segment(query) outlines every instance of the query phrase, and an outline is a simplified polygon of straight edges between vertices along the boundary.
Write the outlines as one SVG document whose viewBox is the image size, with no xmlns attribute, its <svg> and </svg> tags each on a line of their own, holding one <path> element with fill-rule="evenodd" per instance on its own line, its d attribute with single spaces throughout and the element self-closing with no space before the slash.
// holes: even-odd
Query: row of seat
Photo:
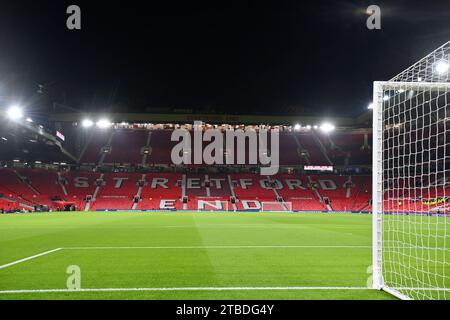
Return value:
<svg viewBox="0 0 450 320">
<path fill-rule="evenodd" d="M 370 176 L 302 175 L 282 174 L 270 177 L 253 174 L 192 174 L 170 173 L 125 173 L 73 172 L 58 172 L 41 169 L 16 169 L 2 168 L 0 172 L 0 194 L 8 203 L 9 208 L 13 202 L 16 206 L 30 208 L 41 205 L 57 210 L 66 204 L 75 205 L 78 210 L 135 210 L 159 209 L 172 207 L 176 209 L 198 209 L 199 201 L 206 201 L 207 205 L 214 207 L 215 201 L 222 201 L 227 208 L 241 210 L 248 208 L 246 201 L 251 205 L 262 202 L 271 203 L 279 201 L 287 203 L 290 209 L 298 211 L 371 211 L 372 184 Z M 448 212 L 446 207 L 448 188 L 442 177 L 436 176 L 434 182 L 428 176 L 426 184 L 398 178 L 394 184 L 385 186 L 387 191 L 384 196 L 384 207 L 386 211 L 399 212 Z"/>
<path fill-rule="evenodd" d="M 255 174 L 208 174 L 154 173 L 126 173 L 72 172 L 58 172 L 41 169 L 0 169 L 0 193 L 5 197 L 16 197 L 28 205 L 45 205 L 52 207 L 57 203 L 72 202 L 82 211 L 89 202 L 89 210 L 112 209 L 160 209 L 161 200 L 175 200 L 177 208 L 184 209 L 196 206 L 198 199 L 221 199 L 228 202 L 235 198 L 237 207 L 242 207 L 241 200 L 253 200 L 268 202 L 280 200 L 291 203 L 294 210 L 330 210 L 341 211 L 353 209 L 357 197 L 363 193 L 370 198 L 369 190 L 360 191 L 365 185 L 369 185 L 370 177 L 351 177 L 312 175 L 296 175 L 282 174 L 271 177 L 262 176 Z M 184 205 L 183 198 L 187 201 Z"/>
<path fill-rule="evenodd" d="M 129 164 L 172 164 L 171 154 L 173 147 L 178 143 L 170 140 L 173 131 L 168 130 L 121 129 L 111 129 L 107 131 L 96 132 L 88 141 L 80 160 L 81 163 L 94 163 Z M 370 148 L 364 148 L 364 134 L 340 134 L 340 138 L 334 139 L 336 143 L 331 147 L 329 138 L 316 133 L 294 132 L 281 132 L 279 141 L 280 151 L 280 165 L 328 165 L 333 164 L 342 165 L 339 155 L 350 155 L 352 160 L 350 164 L 371 164 Z M 245 152 L 248 160 L 249 151 L 247 146 Z"/>
</svg>

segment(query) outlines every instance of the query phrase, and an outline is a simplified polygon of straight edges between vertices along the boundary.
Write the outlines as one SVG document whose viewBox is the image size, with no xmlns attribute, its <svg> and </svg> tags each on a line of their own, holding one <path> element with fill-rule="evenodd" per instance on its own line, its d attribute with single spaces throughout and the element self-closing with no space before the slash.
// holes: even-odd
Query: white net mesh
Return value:
<svg viewBox="0 0 450 320">
<path fill-rule="evenodd" d="M 381 165 L 373 173 L 381 175 L 382 201 L 378 210 L 382 228 L 381 235 L 382 239 L 381 270 L 384 286 L 412 299 L 446 299 L 450 297 L 450 243 L 448 233 L 450 206 L 449 196 L 450 144 L 450 119 L 447 114 L 450 100 L 450 42 L 449 42 L 403 72 L 381 86 L 375 99 L 382 108 L 378 121 L 382 123 L 379 138 L 382 150 Z"/>
<path fill-rule="evenodd" d="M 261 202 L 261 211 L 266 212 L 279 212 L 292 211 L 292 203 L 290 202 Z"/>
</svg>

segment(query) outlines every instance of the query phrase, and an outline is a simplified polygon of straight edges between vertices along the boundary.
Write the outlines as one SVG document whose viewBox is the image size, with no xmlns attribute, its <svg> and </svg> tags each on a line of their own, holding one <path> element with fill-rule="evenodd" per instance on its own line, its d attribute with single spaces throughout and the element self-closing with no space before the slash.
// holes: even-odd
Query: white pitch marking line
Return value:
<svg viewBox="0 0 450 320">
<path fill-rule="evenodd" d="M 96 250 L 123 249 L 264 249 L 271 248 L 275 249 L 277 248 L 281 249 L 285 248 L 289 249 L 290 248 L 307 248 L 329 248 L 333 249 L 334 248 L 338 249 L 343 248 L 363 248 L 361 249 L 373 248 L 370 246 L 308 246 L 282 245 L 252 246 L 253 245 L 234 246 L 230 246 L 147 246 L 125 247 L 112 247 L 108 246 L 102 247 L 65 247 L 61 249 L 68 250 Z"/>
<path fill-rule="evenodd" d="M 74 290 L 64 289 L 46 289 L 24 290 L 6 290 L 0 291 L 0 294 L 27 293 L 62 293 L 85 292 L 120 292 L 143 291 L 266 291 L 275 290 L 279 291 L 286 290 L 290 291 L 299 290 L 375 290 L 367 287 L 176 287 L 172 288 L 91 288 Z"/>
<path fill-rule="evenodd" d="M 14 265 L 30 260 L 55 252 L 62 250 L 64 248 L 58 248 L 44 252 L 28 257 L 0 266 L 0 269 L 3 269 L 8 267 Z"/>
</svg>

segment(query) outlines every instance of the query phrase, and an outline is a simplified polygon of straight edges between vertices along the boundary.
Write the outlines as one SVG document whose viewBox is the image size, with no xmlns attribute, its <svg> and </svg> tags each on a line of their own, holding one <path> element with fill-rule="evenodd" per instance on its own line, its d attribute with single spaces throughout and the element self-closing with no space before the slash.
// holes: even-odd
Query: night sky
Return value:
<svg viewBox="0 0 450 320">
<path fill-rule="evenodd" d="M 16 0 L 2 2 L 0 13 L 0 103 L 4 105 L 18 100 L 31 111 L 45 110 L 54 102 L 82 110 L 102 111 L 159 112 L 162 108 L 191 109 L 197 112 L 226 113 L 230 114 L 357 115 L 363 113 L 371 100 L 372 81 L 388 79 L 450 39 L 450 1 L 444 1 L 345 1 L 222 1 L 218 0 L 200 1 L 109 1 Z M 82 31 L 71 31 L 66 28 L 66 7 L 71 4 L 80 5 L 82 12 Z M 382 29 L 374 31 L 366 29 L 366 7 L 374 3 L 381 7 Z M 36 93 L 39 84 L 44 85 L 43 94 Z"/>
</svg>

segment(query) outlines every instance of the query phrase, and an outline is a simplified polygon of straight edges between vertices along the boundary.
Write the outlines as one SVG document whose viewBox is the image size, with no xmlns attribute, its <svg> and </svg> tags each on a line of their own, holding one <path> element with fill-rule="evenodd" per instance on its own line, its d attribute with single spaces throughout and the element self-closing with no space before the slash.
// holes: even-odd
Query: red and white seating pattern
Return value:
<svg viewBox="0 0 450 320">
<path fill-rule="evenodd" d="M 144 163 L 149 165 L 162 164 L 172 164 L 171 151 L 178 142 L 171 141 L 172 130 L 166 129 L 157 130 L 131 129 L 112 129 L 103 131 L 98 131 L 88 140 L 80 159 L 80 163 L 98 164 L 102 156 L 102 150 L 109 149 L 103 158 L 103 163 L 120 164 L 133 164 L 138 165 Z M 361 149 L 364 144 L 364 134 L 336 133 L 333 137 L 333 142 L 319 133 L 309 132 L 280 132 L 279 138 L 280 154 L 280 165 L 330 165 L 329 159 L 335 165 L 343 165 L 346 155 L 350 155 L 350 164 L 371 164 L 371 152 L 369 147 Z M 142 151 L 146 146 L 149 152 L 145 159 Z M 248 143 L 246 143 L 246 159 L 248 159 L 249 152 Z M 267 142 L 270 148 L 270 134 Z M 306 151 L 305 156 L 301 155 L 301 151 Z M 203 146 L 209 144 L 203 141 Z"/>
<path fill-rule="evenodd" d="M 229 210 L 242 210 L 248 208 L 245 201 L 256 202 L 273 202 L 281 198 L 286 202 L 291 202 L 294 210 L 330 210 L 323 202 L 323 197 L 329 197 L 333 211 L 352 210 L 351 204 L 355 202 L 356 186 L 347 198 L 343 184 L 346 178 L 330 176 L 313 176 L 279 175 L 272 177 L 266 177 L 255 174 L 189 174 L 167 173 L 108 173 L 86 172 L 58 172 L 36 169 L 0 169 L 0 192 L 5 198 L 18 199 L 30 207 L 41 204 L 57 210 L 56 202 L 74 202 L 78 210 L 84 210 L 87 202 L 90 210 L 145 210 L 166 208 L 198 210 L 198 201 L 218 201 L 226 202 Z M 335 205 L 333 201 L 341 201 L 343 205 Z M 234 197 L 236 201 L 234 205 L 229 200 Z M 361 181 L 371 180 L 365 176 Z"/>
</svg>

